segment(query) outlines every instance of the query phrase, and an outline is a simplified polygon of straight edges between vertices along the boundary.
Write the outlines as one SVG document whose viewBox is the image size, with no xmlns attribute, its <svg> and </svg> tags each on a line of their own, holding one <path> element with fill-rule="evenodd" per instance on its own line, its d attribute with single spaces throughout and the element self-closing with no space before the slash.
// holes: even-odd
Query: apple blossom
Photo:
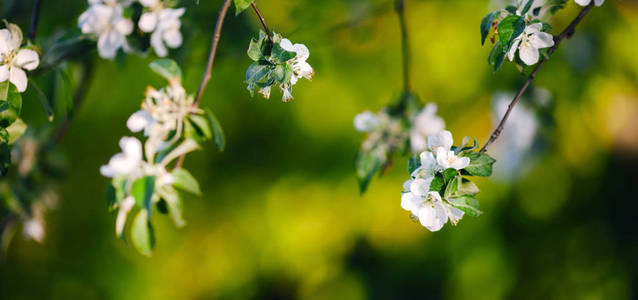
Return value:
<svg viewBox="0 0 638 300">
<path fill-rule="evenodd" d="M 299 79 L 304 78 L 311 80 L 314 73 L 313 69 L 306 61 L 309 57 L 309 51 L 307 47 L 303 44 L 295 44 L 293 45 L 291 41 L 285 38 L 280 40 L 280 45 L 284 50 L 296 53 L 296 56 L 289 61 L 291 62 L 294 74 L 291 78 L 291 86 L 294 86 Z"/>
<path fill-rule="evenodd" d="M 138 25 L 141 30 L 148 33 L 152 33 L 150 40 L 152 46 L 158 56 L 164 57 L 169 53 L 166 47 L 175 48 L 181 46 L 183 39 L 180 31 L 181 23 L 180 18 L 185 12 L 184 8 L 173 9 L 165 7 L 164 1 L 160 0 L 139 0 L 142 5 L 147 9 L 140 18 Z"/>
<path fill-rule="evenodd" d="M 445 123 L 443 119 L 436 115 L 437 109 L 437 105 L 434 103 L 428 103 L 421 111 L 417 113 L 412 122 L 412 126 L 410 132 L 410 142 L 413 153 L 420 152 L 427 149 L 427 137 L 433 134 L 435 134 L 445 129 Z"/>
<path fill-rule="evenodd" d="M 524 63 L 528 65 L 536 64 L 540 58 L 539 49 L 547 48 L 554 46 L 553 35 L 541 31 L 542 27 L 542 23 L 533 23 L 525 28 L 524 32 L 514 40 L 512 46 L 507 54 L 509 60 L 512 62 L 518 49 L 519 56 Z"/>
<path fill-rule="evenodd" d="M 123 4 L 116 1 L 107 1 L 89 0 L 90 7 L 83 13 L 79 16 L 78 24 L 83 34 L 95 34 L 98 39 L 97 45 L 99 56 L 110 59 L 115 57 L 117 51 L 121 48 L 127 49 L 128 45 L 125 37 L 133 32 L 133 23 L 130 19 L 123 17 Z"/>
<path fill-rule="evenodd" d="M 24 70 L 34 70 L 39 64 L 39 55 L 33 50 L 21 47 L 23 37 L 21 29 L 17 25 L 13 24 L 7 23 L 7 29 L 0 29 L 0 83 L 9 80 L 17 89 L 20 93 L 26 90 L 28 82 L 27 76 Z"/>
</svg>

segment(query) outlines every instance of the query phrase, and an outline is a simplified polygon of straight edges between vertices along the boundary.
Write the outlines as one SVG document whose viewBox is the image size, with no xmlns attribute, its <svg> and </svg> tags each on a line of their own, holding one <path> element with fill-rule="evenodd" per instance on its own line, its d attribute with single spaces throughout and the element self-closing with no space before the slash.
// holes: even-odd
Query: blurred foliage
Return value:
<svg viewBox="0 0 638 300">
<path fill-rule="evenodd" d="M 259 31 L 259 22 L 249 10 L 237 17 L 229 15 L 223 31 L 213 77 L 201 106 L 212 108 L 227 132 L 227 151 L 218 153 L 211 144 L 188 158 L 185 165 L 201 183 L 203 197 L 185 198 L 186 228 L 175 229 L 169 218 L 156 217 L 157 251 L 151 259 L 141 257 L 113 235 L 114 216 L 108 214 L 102 195 L 107 181 L 97 170 L 116 151 L 119 137 L 129 134 L 124 122 L 138 108 L 145 86 L 162 83 L 146 66 L 155 58 L 130 55 L 118 62 L 97 60 L 86 100 L 58 149 L 68 156 L 69 169 L 61 185 L 58 208 L 47 215 L 47 238 L 43 245 L 17 237 L 0 264 L 0 299 L 361 299 L 418 298 L 473 299 L 529 298 L 588 299 L 630 299 L 638 296 L 638 220 L 632 215 L 638 208 L 632 186 L 638 175 L 638 48 L 638 2 L 609 0 L 587 16 L 572 39 L 564 42 L 540 73 L 535 83 L 554 94 L 554 126 L 543 151 L 520 180 L 507 183 L 479 179 L 483 217 L 466 219 L 459 227 L 450 226 L 435 234 L 412 222 L 399 205 L 405 167 L 395 166 L 380 180 L 373 181 L 366 196 L 359 196 L 352 162 L 363 137 L 352 128 L 352 117 L 365 109 L 377 110 L 399 95 L 401 76 L 399 30 L 391 1 L 369 0 L 272 0 L 258 3 L 271 28 L 307 45 L 311 52 L 309 61 L 317 71 L 312 83 L 297 87 L 293 103 L 250 98 L 245 91 L 244 72 L 251 62 L 245 55 L 250 39 Z M 491 49 L 481 46 L 479 23 L 489 9 L 487 1 L 443 1 L 407 0 L 407 19 L 411 31 L 415 90 L 425 102 L 434 101 L 455 135 L 487 137 L 491 128 L 489 103 L 495 90 L 514 91 L 524 79 L 513 65 L 506 65 L 495 75 L 485 59 Z M 184 87 L 195 92 L 204 69 L 211 33 L 222 0 L 198 1 L 183 1 L 185 45 L 171 54 L 184 67 Z M 38 36 L 47 37 L 77 25 L 77 17 L 87 7 L 86 0 L 44 1 Z M 1 0 L 1 16 L 26 28 L 33 1 Z M 47 123 L 47 115 L 31 88 L 23 96 L 22 119 L 38 127 Z M 579 10 L 571 0 L 552 20 L 553 28 L 562 29 Z M 79 80 L 77 72 L 71 72 L 74 83 Z"/>
</svg>

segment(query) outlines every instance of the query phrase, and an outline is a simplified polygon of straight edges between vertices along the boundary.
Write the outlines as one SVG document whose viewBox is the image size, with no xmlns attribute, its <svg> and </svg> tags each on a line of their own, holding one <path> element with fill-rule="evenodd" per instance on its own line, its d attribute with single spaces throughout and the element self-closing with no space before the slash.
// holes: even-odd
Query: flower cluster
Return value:
<svg viewBox="0 0 638 300">
<path fill-rule="evenodd" d="M 539 62 L 541 55 L 546 57 L 548 49 L 554 45 L 552 28 L 545 20 L 549 16 L 565 5 L 566 0 L 516 0 L 514 4 L 490 13 L 484 17 L 480 25 L 481 33 L 481 41 L 483 45 L 486 39 L 491 35 L 491 40 L 494 44 L 488 60 L 490 64 L 494 66 L 494 71 L 498 70 L 506 57 L 520 66 L 533 65 Z"/>
<path fill-rule="evenodd" d="M 169 80 L 169 85 L 160 89 L 148 87 L 140 110 L 131 115 L 127 122 L 127 126 L 133 133 L 142 132 L 147 139 L 144 144 L 136 137 L 124 137 L 119 141 L 122 152 L 113 156 L 108 163 L 100 168 L 100 173 L 104 176 L 112 179 L 107 196 L 112 209 L 118 209 L 116 224 L 116 234 L 124 238 L 124 229 L 128 215 L 134 209 L 138 210 L 131 226 L 131 235 L 134 245 L 142 253 L 150 256 L 153 243 L 152 229 L 150 221 L 154 206 L 161 212 L 170 213 L 176 226 L 185 225 L 182 215 L 182 202 L 179 190 L 195 194 L 200 194 L 199 184 L 189 172 L 177 165 L 171 172 L 167 169 L 178 158 L 199 148 L 199 142 L 213 138 L 213 132 L 220 148 L 223 147 L 223 134 L 216 119 L 209 110 L 203 110 L 193 106 L 193 97 L 187 94 L 181 84 L 181 72 L 175 61 L 164 59 L 156 61 L 151 64 L 152 69 Z"/>
<path fill-rule="evenodd" d="M 417 153 L 427 149 L 427 137 L 445 129 L 445 121 L 437 115 L 437 105 L 433 103 L 428 103 L 421 109 L 418 99 L 410 93 L 404 93 L 399 100 L 396 106 L 384 108 L 376 114 L 370 111 L 366 111 L 354 117 L 354 129 L 368 134 L 357 156 L 356 166 L 361 192 L 365 191 L 370 180 L 377 171 L 383 170 L 391 164 L 391 155 L 396 152 L 409 152 Z"/>
<path fill-rule="evenodd" d="M 38 67 L 40 61 L 38 53 L 29 46 L 22 46 L 23 38 L 21 29 L 16 24 L 6 23 L 6 29 L 0 29 L 0 83 L 9 81 L 14 86 L 20 94 L 26 90 L 28 82 L 27 76 L 24 70 L 31 71 Z M 5 94 L 4 98 L 0 97 L 2 101 L 7 99 Z"/>
<path fill-rule="evenodd" d="M 97 38 L 98 53 L 101 57 L 110 59 L 115 57 L 119 49 L 129 53 L 135 49 L 128 39 L 133 37 L 145 44 L 149 43 L 143 36 L 132 36 L 139 32 L 150 34 L 150 44 L 158 56 L 163 57 L 168 54 L 167 48 L 178 48 L 182 43 L 182 35 L 180 31 L 181 23 L 180 18 L 185 12 L 184 8 L 173 9 L 168 6 L 169 0 L 141 0 L 137 1 L 103 0 L 88 0 L 89 8 L 79 17 L 78 24 L 83 34 L 94 34 Z M 135 23 L 140 30 L 135 31 Z M 139 16 L 136 20 L 130 16 Z M 145 50 L 149 46 L 145 46 L 140 50 Z"/>
<path fill-rule="evenodd" d="M 439 133 L 429 136 L 427 140 L 427 149 L 416 156 L 412 157 L 409 162 L 409 170 L 411 179 L 404 183 L 400 206 L 411 213 L 412 218 L 417 220 L 430 231 L 439 231 L 448 220 L 455 226 L 465 214 L 476 216 L 482 214 L 478 209 L 478 202 L 474 197 L 479 191 L 477 187 L 465 177 L 470 176 L 490 176 L 495 160 L 483 153 L 473 151 L 479 146 L 474 140 L 474 146 L 466 146 L 470 139 L 466 137 L 460 146 L 454 147 L 452 134 L 448 131 L 440 131 Z"/>
<path fill-rule="evenodd" d="M 311 80 L 314 73 L 313 68 L 306 62 L 309 57 L 309 50 L 304 44 L 294 44 L 289 40 L 281 37 L 279 34 L 273 33 L 272 37 L 268 37 L 266 33 L 260 31 L 259 39 L 251 39 L 247 54 L 254 62 L 249 67 L 246 73 L 246 77 L 247 89 L 253 96 L 255 88 L 267 99 L 270 97 L 271 89 L 273 85 L 278 85 L 283 95 L 281 99 L 285 102 L 293 100 L 292 91 L 292 87 L 297 83 L 299 79 L 304 78 Z"/>
</svg>

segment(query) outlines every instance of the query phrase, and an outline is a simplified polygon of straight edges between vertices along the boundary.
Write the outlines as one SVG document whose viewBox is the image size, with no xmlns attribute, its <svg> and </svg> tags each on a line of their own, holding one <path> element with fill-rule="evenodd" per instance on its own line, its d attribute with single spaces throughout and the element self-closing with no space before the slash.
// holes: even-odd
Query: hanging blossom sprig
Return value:
<svg viewBox="0 0 638 300">
<path fill-rule="evenodd" d="M 254 62 L 249 67 L 246 73 L 246 78 L 247 88 L 252 97 L 256 88 L 266 99 L 270 98 L 271 90 L 273 86 L 278 86 L 283 95 L 281 99 L 285 102 L 293 99 L 292 92 L 292 88 L 302 77 L 311 80 L 314 74 L 314 70 L 307 61 L 310 55 L 309 49 L 303 44 L 294 44 L 289 40 L 276 33 L 270 31 L 266 24 L 264 19 L 253 1 L 247 1 L 237 0 L 235 3 L 240 14 L 242 5 L 246 5 L 244 9 L 248 7 L 246 4 L 251 5 L 259 18 L 264 28 L 264 31 L 260 31 L 258 39 L 251 39 L 247 54 Z"/>
<path fill-rule="evenodd" d="M 155 240 L 151 220 L 154 210 L 170 214 L 175 224 L 179 227 L 186 225 L 182 215 L 182 197 L 180 191 L 198 195 L 201 193 L 197 180 L 187 171 L 178 165 L 170 171 L 170 167 L 177 158 L 200 148 L 200 143 L 215 137 L 221 151 L 224 147 L 222 130 L 216 118 L 210 110 L 197 108 L 194 104 L 194 97 L 186 93 L 181 84 L 181 70 L 173 60 L 163 59 L 151 63 L 152 69 L 169 81 L 168 86 L 158 89 L 148 87 L 140 110 L 131 115 L 127 122 L 127 126 L 133 133 L 142 132 L 146 139 L 144 143 L 134 137 L 124 137 L 119 141 L 122 152 L 115 155 L 99 170 L 102 175 L 112 179 L 106 193 L 110 208 L 118 211 L 116 222 L 116 235 L 125 238 L 124 231 L 128 216 L 132 211 L 136 211 L 130 226 L 130 235 L 136 250 L 145 255 L 151 255 Z"/>
<path fill-rule="evenodd" d="M 580 12 L 564 30 L 557 36 L 553 37 L 553 45 L 543 52 L 543 58 L 536 65 L 527 78 L 523 85 L 508 106 L 505 114 L 480 151 L 486 152 L 489 145 L 493 143 L 500 135 L 513 109 L 537 75 L 540 69 L 555 51 L 563 40 L 571 37 L 574 33 L 578 25 L 594 6 L 599 6 L 603 4 L 604 0 L 594 1 L 585 0 L 575 2 L 584 7 Z M 511 48 L 507 48 L 499 45 L 512 42 L 520 36 L 525 29 L 519 26 L 515 28 L 508 25 L 503 29 L 507 32 L 511 32 L 506 40 L 501 37 L 503 21 L 497 21 L 500 11 L 489 13 L 482 21 L 481 26 L 482 42 L 487 37 L 491 30 L 490 28 L 497 28 L 498 33 L 500 40 L 493 48 L 501 47 L 497 54 L 500 58 L 494 60 L 494 48 L 490 57 L 490 62 L 495 64 L 495 71 L 504 59 L 505 52 L 509 52 Z M 528 11 L 531 4 L 532 0 L 528 0 L 523 8 L 522 12 Z M 551 3 L 558 2 L 564 5 L 565 1 L 549 1 L 546 3 Z M 522 38 L 520 43 L 525 43 Z M 514 33 L 520 31 L 521 34 Z M 555 6 L 559 8 L 563 6 Z"/>
<path fill-rule="evenodd" d="M 413 219 L 419 221 L 424 227 L 433 232 L 441 229 L 448 220 L 453 225 L 457 225 L 464 215 L 477 216 L 481 215 L 478 201 L 475 197 L 479 190 L 477 186 L 469 180 L 470 176 L 486 177 L 492 175 L 492 168 L 495 160 L 484 153 L 473 151 L 479 147 L 475 139 L 472 147 L 468 145 L 470 138 L 466 136 L 460 146 L 453 146 L 453 135 L 448 131 L 442 131 L 428 137 L 427 149 L 409 160 L 408 169 L 411 179 L 405 182 L 401 198 L 401 207 L 410 212 Z"/>
<path fill-rule="evenodd" d="M 164 57 L 168 55 L 168 48 L 178 48 L 183 42 L 182 35 L 180 31 L 181 25 L 180 17 L 185 13 L 185 8 L 172 8 L 174 1 L 164 0 L 141 0 L 137 1 L 127 0 L 88 0 L 89 7 L 77 20 L 82 33 L 96 36 L 98 52 L 101 57 L 111 59 L 121 50 L 127 53 L 135 51 L 144 53 L 151 46 L 159 57 Z M 150 39 L 139 33 L 150 34 Z M 136 20 L 132 18 L 138 16 Z"/>
<path fill-rule="evenodd" d="M 404 12 L 404 4 L 402 0 L 397 0 L 395 9 L 399 17 L 402 40 L 403 64 L 403 91 L 395 102 L 383 108 L 376 114 L 370 111 L 366 111 L 354 117 L 354 129 L 368 134 L 357 155 L 355 165 L 360 191 L 364 193 L 375 174 L 382 173 L 392 164 L 393 153 L 417 153 L 427 149 L 427 137 L 445 129 L 445 121 L 437 115 L 437 105 L 433 103 L 422 105 L 417 95 L 412 92 L 410 84 L 410 59 L 408 35 Z"/>
</svg>

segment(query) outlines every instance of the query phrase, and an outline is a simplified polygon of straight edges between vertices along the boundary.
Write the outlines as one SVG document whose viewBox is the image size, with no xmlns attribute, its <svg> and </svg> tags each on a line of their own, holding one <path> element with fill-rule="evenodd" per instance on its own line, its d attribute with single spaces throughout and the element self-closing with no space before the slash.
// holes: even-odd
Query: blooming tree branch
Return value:
<svg viewBox="0 0 638 300">
<path fill-rule="evenodd" d="M 256 14 L 260 21 L 268 37 L 271 42 L 273 41 L 273 37 L 272 33 L 268 27 L 266 23 L 265 19 L 259 11 L 255 2 L 252 2 L 251 5 Z"/>
<path fill-rule="evenodd" d="M 548 58 L 558 47 L 561 42 L 566 38 L 570 38 L 574 33 L 577 26 L 587 14 L 594 6 L 594 1 L 586 5 L 575 18 L 558 36 L 554 37 L 554 45 L 548 49 L 547 53 L 548 57 L 543 58 L 536 66 L 530 74 L 525 82 L 509 105 L 505 114 L 494 131 L 479 152 L 486 152 L 489 145 L 491 144 L 499 137 L 503 130 L 506 122 L 513 109 L 536 76 L 540 69 L 548 59 Z"/>
<path fill-rule="evenodd" d="M 210 50 L 205 71 L 193 104 L 194 107 L 197 107 L 202 97 L 206 87 L 212 76 L 212 71 L 217 50 L 218 45 L 221 37 L 221 33 L 224 20 L 228 10 L 231 4 L 231 0 L 225 0 L 219 12 L 214 31 Z M 183 154 L 178 160 L 176 164 L 175 168 L 180 168 L 183 164 L 185 157 Z"/>
</svg>

